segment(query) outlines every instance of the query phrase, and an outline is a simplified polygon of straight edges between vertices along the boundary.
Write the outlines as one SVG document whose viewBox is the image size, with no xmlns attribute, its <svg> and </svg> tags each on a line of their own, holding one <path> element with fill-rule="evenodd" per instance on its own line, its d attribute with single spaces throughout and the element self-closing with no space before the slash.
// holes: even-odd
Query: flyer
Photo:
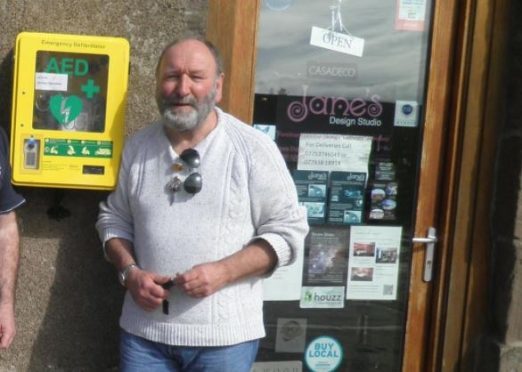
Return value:
<svg viewBox="0 0 522 372">
<path fill-rule="evenodd" d="M 292 173 L 297 192 L 299 203 L 307 208 L 308 223 L 311 224 L 324 223 L 326 214 L 327 187 L 328 177 L 328 172 L 324 171 L 310 171 L 296 170 Z"/>
<path fill-rule="evenodd" d="M 299 300 L 301 296 L 302 279 L 303 275 L 304 252 L 301 250 L 297 252 L 296 260 L 291 265 L 280 267 L 269 277 L 263 280 L 263 301 L 286 301 Z"/>
<path fill-rule="evenodd" d="M 396 16 L 395 23 L 395 27 L 397 30 L 412 31 L 423 31 L 425 27 L 426 10 L 427 2 L 426 0 L 397 0 Z"/>
<path fill-rule="evenodd" d="M 374 180 L 371 184 L 370 189 L 370 210 L 368 218 L 370 220 L 376 220 L 391 221 L 396 220 L 397 199 L 398 189 L 398 183 L 396 179 L 396 172 L 394 164 L 390 161 L 380 161 L 376 163 Z"/>
<path fill-rule="evenodd" d="M 309 285 L 317 285 L 344 286 L 347 267 L 347 261 L 349 238 L 349 231 L 347 227 L 314 226 L 311 229 L 305 241 L 305 247 L 306 263 L 304 284 Z"/>
<path fill-rule="evenodd" d="M 402 232 L 402 227 L 392 226 L 359 226 L 351 226 L 350 235 L 346 297 L 347 300 L 396 300 L 399 269 L 399 257 Z"/>
<path fill-rule="evenodd" d="M 358 136 L 330 134 L 301 133 L 299 141 L 299 148 L 297 169 L 301 170 L 330 171 L 348 171 L 368 173 L 368 166 L 372 143 L 372 137 L 366 136 Z"/>
<path fill-rule="evenodd" d="M 366 173 L 360 172 L 332 172 L 330 178 L 330 201 L 328 211 L 328 223 L 337 224 L 344 224 L 349 225 L 362 223 L 366 178 Z"/>
</svg>

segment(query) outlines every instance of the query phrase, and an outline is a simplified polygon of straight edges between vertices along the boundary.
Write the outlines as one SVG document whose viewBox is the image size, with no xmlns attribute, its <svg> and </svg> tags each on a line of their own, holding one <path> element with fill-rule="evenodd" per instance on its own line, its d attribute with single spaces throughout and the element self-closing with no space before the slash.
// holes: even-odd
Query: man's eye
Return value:
<svg viewBox="0 0 522 372">
<path fill-rule="evenodd" d="M 163 78 L 165 80 L 170 80 L 168 81 L 175 80 L 179 80 L 179 75 L 177 74 L 165 74 Z"/>
</svg>

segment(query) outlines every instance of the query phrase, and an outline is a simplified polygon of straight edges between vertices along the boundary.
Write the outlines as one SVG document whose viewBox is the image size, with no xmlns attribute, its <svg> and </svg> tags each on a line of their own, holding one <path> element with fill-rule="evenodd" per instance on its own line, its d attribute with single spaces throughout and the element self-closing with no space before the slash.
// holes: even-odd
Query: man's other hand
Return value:
<svg viewBox="0 0 522 372">
<path fill-rule="evenodd" d="M 167 276 L 163 276 L 137 268 L 130 271 L 126 280 L 126 286 L 130 292 L 133 299 L 140 307 L 147 311 L 153 311 L 161 305 L 163 300 L 167 299 L 169 292 L 168 290 L 163 288 L 162 285 L 173 279 Z"/>
<path fill-rule="evenodd" d="M 229 276 L 224 265 L 220 261 L 197 265 L 184 273 L 176 275 L 175 280 L 175 285 L 191 297 L 200 298 L 208 296 L 214 293 L 227 284 L 229 280 Z"/>
</svg>

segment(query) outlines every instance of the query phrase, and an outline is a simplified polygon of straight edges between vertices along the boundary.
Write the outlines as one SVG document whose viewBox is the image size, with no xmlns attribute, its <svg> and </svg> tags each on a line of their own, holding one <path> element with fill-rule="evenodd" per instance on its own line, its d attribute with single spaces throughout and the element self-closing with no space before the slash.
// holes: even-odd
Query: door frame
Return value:
<svg viewBox="0 0 522 372">
<path fill-rule="evenodd" d="M 464 0 L 459 6 L 456 19 L 458 23 L 453 92 L 448 129 L 445 172 L 450 178 L 444 189 L 440 222 L 445 232 L 445 244 L 448 248 L 443 253 L 440 278 L 435 299 L 429 351 L 429 371 L 467 371 L 480 370 L 480 356 L 483 352 L 481 343 L 488 331 L 488 323 L 491 240 L 490 221 L 497 139 L 504 119 L 504 108 L 502 104 L 504 98 L 506 45 L 508 33 L 510 0 Z"/>
<path fill-rule="evenodd" d="M 426 100 L 418 190 L 418 196 L 414 234 L 418 237 L 424 237 L 430 227 L 436 227 L 438 238 L 434 267 L 434 280 L 428 283 L 423 281 L 424 265 L 426 249 L 424 244 L 413 244 L 405 340 L 402 371 L 426 371 L 438 362 L 433 347 L 441 335 L 434 333 L 433 324 L 442 318 L 442 313 L 434 306 L 444 301 L 444 288 L 443 281 L 447 258 L 448 246 L 446 226 L 440 224 L 440 212 L 446 209 L 442 202 L 446 187 L 451 187 L 453 181 L 444 175 L 445 159 L 443 155 L 447 151 L 449 138 L 447 137 L 453 86 L 452 80 L 455 63 L 455 56 L 451 51 L 455 50 L 458 25 L 458 0 L 434 1 L 429 68 L 428 66 Z"/>
<path fill-rule="evenodd" d="M 492 56 L 502 52 L 506 29 L 507 0 L 442 0 L 434 2 L 432 32 L 423 142 L 415 232 L 416 236 L 425 236 L 430 225 L 438 228 L 439 241 L 437 247 L 434 282 L 426 283 L 422 281 L 425 251 L 422 245 L 413 245 L 409 300 L 406 326 L 403 371 L 454 371 L 465 367 L 471 341 L 483 332 L 485 315 L 479 315 L 467 319 L 464 314 L 486 314 L 484 289 L 487 283 L 487 270 L 489 198 L 491 192 L 496 126 L 492 124 L 499 101 L 496 97 L 502 77 L 500 72 L 503 65 L 501 60 L 491 60 Z M 261 0 L 211 0 L 208 9 L 207 37 L 219 47 L 225 60 L 225 82 L 221 107 L 246 122 L 252 124 L 255 76 L 257 24 Z"/>
<path fill-rule="evenodd" d="M 254 103 L 256 50 L 256 39 L 258 18 L 261 0 L 214 0 L 209 1 L 206 37 L 220 49 L 224 60 L 224 67 L 225 79 L 223 89 L 223 96 L 220 107 L 247 123 L 252 123 Z"/>
</svg>

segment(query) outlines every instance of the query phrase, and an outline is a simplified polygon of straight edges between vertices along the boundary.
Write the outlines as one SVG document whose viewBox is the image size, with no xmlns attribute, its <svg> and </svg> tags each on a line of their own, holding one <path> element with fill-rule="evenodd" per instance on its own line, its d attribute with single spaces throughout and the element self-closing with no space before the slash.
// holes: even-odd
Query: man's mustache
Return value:
<svg viewBox="0 0 522 372">
<path fill-rule="evenodd" d="M 175 97 L 172 97 L 168 98 L 164 98 L 162 102 L 166 105 L 175 105 L 179 104 L 188 105 L 195 107 L 197 106 L 197 101 L 195 98 L 191 97 L 185 97 L 181 98 Z"/>
</svg>

